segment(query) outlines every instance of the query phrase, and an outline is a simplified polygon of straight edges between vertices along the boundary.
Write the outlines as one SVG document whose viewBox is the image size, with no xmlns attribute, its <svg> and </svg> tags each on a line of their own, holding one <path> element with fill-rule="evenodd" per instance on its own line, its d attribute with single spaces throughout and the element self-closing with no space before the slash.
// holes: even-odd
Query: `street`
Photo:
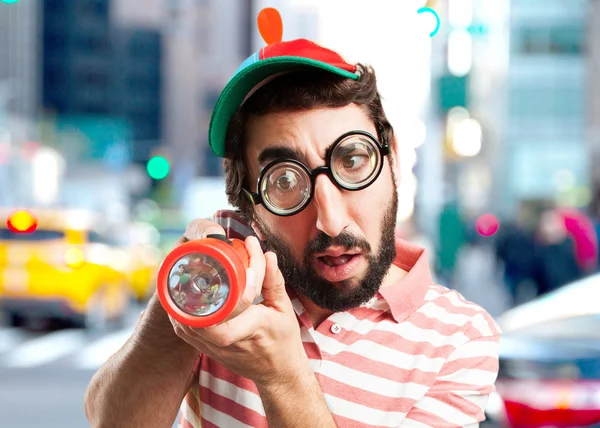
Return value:
<svg viewBox="0 0 600 428">
<path fill-rule="evenodd" d="M 70 329 L 51 331 L 31 331 L 0 326 L 0 428 L 30 428 L 42 426 L 46 428 L 76 428 L 89 426 L 83 409 L 83 398 L 85 390 L 95 371 L 115 352 L 122 346 L 133 330 L 142 307 L 137 305 L 128 314 L 126 325 L 123 329 L 101 333 Z"/>
</svg>

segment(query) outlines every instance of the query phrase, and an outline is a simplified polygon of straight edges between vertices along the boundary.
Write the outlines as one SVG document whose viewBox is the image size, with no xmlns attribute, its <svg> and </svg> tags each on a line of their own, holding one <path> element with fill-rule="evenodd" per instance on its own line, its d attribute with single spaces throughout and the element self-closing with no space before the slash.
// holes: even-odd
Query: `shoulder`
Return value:
<svg viewBox="0 0 600 428">
<path fill-rule="evenodd" d="M 499 338 L 501 334 L 500 327 L 491 315 L 481 306 L 464 298 L 459 292 L 437 284 L 431 284 L 425 296 L 423 304 L 418 312 L 431 319 L 432 323 L 439 324 L 438 329 L 457 340 L 464 342 L 481 338 Z"/>
</svg>

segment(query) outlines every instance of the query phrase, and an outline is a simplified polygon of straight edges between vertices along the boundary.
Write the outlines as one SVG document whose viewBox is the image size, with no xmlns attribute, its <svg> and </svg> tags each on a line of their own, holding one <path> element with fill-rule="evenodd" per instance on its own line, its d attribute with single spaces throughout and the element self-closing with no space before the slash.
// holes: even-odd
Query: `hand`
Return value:
<svg viewBox="0 0 600 428">
<path fill-rule="evenodd" d="M 286 291 L 283 277 L 278 267 L 276 255 L 271 252 L 263 253 L 258 240 L 254 237 L 247 237 L 245 244 L 250 256 L 250 266 L 247 273 L 247 287 L 256 290 L 262 289 L 263 303 L 256 305 L 251 305 L 237 315 L 218 325 L 200 329 L 196 329 L 180 324 L 171 318 L 176 335 L 206 355 L 222 364 L 230 370 L 253 381 L 258 385 L 285 383 L 294 380 L 298 375 L 310 372 L 309 363 L 301 341 L 299 325 L 290 299 Z"/>
</svg>

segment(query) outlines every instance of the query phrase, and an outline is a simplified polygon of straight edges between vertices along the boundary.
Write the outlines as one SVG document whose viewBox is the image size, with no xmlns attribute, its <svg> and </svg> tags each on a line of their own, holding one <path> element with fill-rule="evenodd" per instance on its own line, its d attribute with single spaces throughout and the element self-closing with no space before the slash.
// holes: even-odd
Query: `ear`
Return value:
<svg viewBox="0 0 600 428">
<path fill-rule="evenodd" d="M 262 232 L 256 221 L 257 220 L 252 220 L 251 225 L 251 227 L 257 237 L 260 241 L 264 241 L 266 238 Z"/>
<path fill-rule="evenodd" d="M 394 175 L 396 180 L 396 184 L 399 185 L 401 175 L 400 150 L 395 133 L 392 138 L 392 141 L 390 145 L 391 150 L 389 156 L 391 156 Z"/>
</svg>

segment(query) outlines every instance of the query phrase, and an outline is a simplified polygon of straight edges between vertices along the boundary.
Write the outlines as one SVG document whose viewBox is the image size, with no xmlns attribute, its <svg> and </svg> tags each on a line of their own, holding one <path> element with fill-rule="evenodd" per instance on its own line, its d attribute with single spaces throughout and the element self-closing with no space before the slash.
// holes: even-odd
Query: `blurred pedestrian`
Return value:
<svg viewBox="0 0 600 428">
<path fill-rule="evenodd" d="M 505 288 L 510 299 L 511 308 L 515 306 L 519 303 L 519 298 L 520 292 L 529 284 L 535 283 L 536 249 L 536 245 L 533 233 L 527 230 L 525 226 L 516 221 L 507 221 L 502 224 L 495 242 L 495 251 L 503 276 Z"/>
<path fill-rule="evenodd" d="M 556 211 L 561 217 L 567 233 L 572 239 L 575 246 L 575 255 L 578 264 L 584 274 L 588 274 L 596 271 L 598 264 L 598 240 L 594 223 L 586 214 L 579 210 L 572 208 L 561 208 Z"/>
<path fill-rule="evenodd" d="M 596 271 L 600 270 L 600 189 L 598 189 L 595 194 L 590 205 L 590 211 L 592 224 L 593 224 L 596 237 L 596 241 L 599 245 L 599 249 L 597 253 L 597 260 Z"/>
<path fill-rule="evenodd" d="M 457 258 L 459 251 L 466 241 L 466 228 L 457 203 L 456 201 L 452 200 L 445 204 L 439 218 L 439 233 L 437 255 L 437 275 L 441 283 L 449 288 L 453 288 L 453 282 Z"/>
<path fill-rule="evenodd" d="M 564 223 L 563 217 L 556 210 L 550 210 L 543 213 L 540 218 L 537 236 L 538 244 L 536 254 L 536 282 L 538 285 L 538 296 L 553 291 L 565 285 L 582 277 L 583 272 L 577 261 L 574 243 L 569 235 Z"/>
</svg>

